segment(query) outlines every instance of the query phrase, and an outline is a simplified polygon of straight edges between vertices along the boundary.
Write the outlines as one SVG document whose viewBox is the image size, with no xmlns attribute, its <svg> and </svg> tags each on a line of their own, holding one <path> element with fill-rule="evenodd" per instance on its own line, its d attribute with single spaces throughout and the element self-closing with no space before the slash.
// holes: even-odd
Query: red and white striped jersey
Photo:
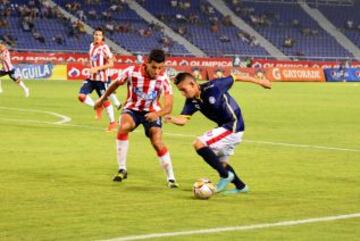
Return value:
<svg viewBox="0 0 360 241">
<path fill-rule="evenodd" d="M 14 67 L 11 62 L 10 53 L 7 48 L 1 52 L 0 53 L 0 62 L 2 66 L 2 69 L 7 72 L 8 72 L 14 69 Z"/>
<path fill-rule="evenodd" d="M 124 108 L 142 112 L 143 111 L 148 112 L 159 111 L 161 110 L 161 106 L 159 102 L 159 99 L 162 94 L 167 95 L 173 95 L 172 87 L 169 79 L 165 72 L 154 79 L 152 79 L 146 74 L 145 69 L 145 65 L 139 66 L 131 66 L 125 69 L 119 76 L 116 81 L 118 81 L 122 84 L 127 83 L 128 90 L 126 102 Z"/>
<path fill-rule="evenodd" d="M 102 66 L 108 63 L 108 59 L 109 59 L 113 58 L 113 54 L 111 53 L 110 49 L 107 44 L 106 44 L 102 42 L 98 44 L 92 43 L 90 45 L 89 56 L 90 62 L 92 67 Z M 95 81 L 101 81 L 105 82 L 108 81 L 109 73 L 109 68 L 107 69 L 101 70 L 94 74 L 90 74 L 89 79 Z"/>
</svg>

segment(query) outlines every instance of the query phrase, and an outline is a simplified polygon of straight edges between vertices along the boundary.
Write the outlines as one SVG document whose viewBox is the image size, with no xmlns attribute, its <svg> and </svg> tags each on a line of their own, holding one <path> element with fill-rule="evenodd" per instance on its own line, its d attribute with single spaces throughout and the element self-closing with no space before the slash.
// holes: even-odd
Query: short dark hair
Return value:
<svg viewBox="0 0 360 241">
<path fill-rule="evenodd" d="M 148 58 L 148 62 L 154 61 L 158 63 L 166 62 L 165 61 L 165 57 L 166 59 L 165 52 L 163 50 L 159 49 L 153 49 L 150 53 Z"/>
<path fill-rule="evenodd" d="M 175 77 L 175 78 L 174 82 L 176 86 L 177 85 L 181 83 L 183 81 L 188 77 L 192 78 L 195 82 L 195 80 L 194 76 L 190 73 L 186 72 L 180 72 L 182 73 L 178 73 Z"/>
<path fill-rule="evenodd" d="M 98 32 L 102 32 L 103 37 L 103 41 L 105 41 L 105 32 L 103 28 L 101 27 L 96 27 L 93 33 L 94 34 L 96 33 L 94 32 L 100 31 Z"/>
<path fill-rule="evenodd" d="M 98 31 L 102 32 L 104 36 L 105 33 L 103 28 L 101 27 L 96 27 L 94 31 L 94 33 Z"/>
</svg>

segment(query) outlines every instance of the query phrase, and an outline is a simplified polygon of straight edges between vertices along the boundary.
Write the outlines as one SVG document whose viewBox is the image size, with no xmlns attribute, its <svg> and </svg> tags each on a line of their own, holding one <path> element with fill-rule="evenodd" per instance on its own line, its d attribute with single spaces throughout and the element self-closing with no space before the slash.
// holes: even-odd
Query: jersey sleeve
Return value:
<svg viewBox="0 0 360 241">
<path fill-rule="evenodd" d="M 182 116 L 187 117 L 185 118 L 189 118 L 199 109 L 197 109 L 192 101 L 193 100 L 187 99 L 185 102 L 183 109 L 180 114 Z"/>
<path fill-rule="evenodd" d="M 166 75 L 165 74 L 162 84 L 162 90 L 161 90 L 164 95 L 173 95 L 173 91 L 171 83 L 169 77 Z"/>
<path fill-rule="evenodd" d="M 89 60 L 91 63 L 91 58 L 92 58 L 91 54 L 93 46 L 93 43 L 91 43 L 89 49 L 88 54 Z"/>
<path fill-rule="evenodd" d="M 104 54 L 107 59 L 109 59 L 113 58 L 113 54 L 110 49 L 108 45 L 105 45 L 104 50 Z"/>
<path fill-rule="evenodd" d="M 118 76 L 115 81 L 119 82 L 122 85 L 128 82 L 132 74 L 134 67 L 132 66 L 129 67 L 123 70 L 119 70 L 118 75 Z"/>
<path fill-rule="evenodd" d="M 220 78 L 213 80 L 215 85 L 216 86 L 223 92 L 227 92 L 232 86 L 234 82 L 234 80 L 233 76 L 227 76 L 229 77 Z"/>
</svg>

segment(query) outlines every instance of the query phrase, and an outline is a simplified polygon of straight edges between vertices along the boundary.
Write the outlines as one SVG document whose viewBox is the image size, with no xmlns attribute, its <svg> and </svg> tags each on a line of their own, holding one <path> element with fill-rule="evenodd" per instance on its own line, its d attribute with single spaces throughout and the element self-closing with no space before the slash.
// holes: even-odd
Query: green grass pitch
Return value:
<svg viewBox="0 0 360 241">
<path fill-rule="evenodd" d="M 105 133 L 106 116 L 100 121 L 94 120 L 94 112 L 88 107 L 79 103 L 76 98 L 81 82 L 49 81 L 26 81 L 31 90 L 31 97 L 26 100 L 21 90 L 10 81 L 2 81 L 4 91 L 0 96 L 0 240 L 12 241 L 19 240 L 63 240 L 70 241 L 101 240 L 145 234 L 196 230 L 278 222 L 356 213 L 360 213 L 360 85 L 347 83 L 275 83 L 271 91 L 246 83 L 236 83 L 230 92 L 241 105 L 246 127 L 243 143 L 237 147 L 235 155 L 231 159 L 231 163 L 251 188 L 251 193 L 237 196 L 217 195 L 206 201 L 192 199 L 191 186 L 197 178 L 206 177 L 217 183 L 217 174 L 197 156 L 191 145 L 195 137 L 214 127 L 212 123 L 197 113 L 186 127 L 164 125 L 164 139 L 171 153 L 177 179 L 181 186 L 177 191 L 166 188 L 165 176 L 159 165 L 158 159 L 140 127 L 131 135 L 128 162 L 129 178 L 123 183 L 113 183 L 111 179 L 117 168 L 115 156 L 115 133 Z M 158 238 L 150 240 L 290 240 L 299 241 L 318 240 L 357 240 L 360 236 L 360 218 L 273 228 Z M 55 125 L 59 118 L 43 111 L 60 113 L 72 119 L 69 124 Z M 179 113 L 184 101 L 176 90 L 173 113 Z M 124 97 L 126 89 L 122 86 L 117 93 Z M 330 147 L 321 150 L 321 146 Z"/>
</svg>

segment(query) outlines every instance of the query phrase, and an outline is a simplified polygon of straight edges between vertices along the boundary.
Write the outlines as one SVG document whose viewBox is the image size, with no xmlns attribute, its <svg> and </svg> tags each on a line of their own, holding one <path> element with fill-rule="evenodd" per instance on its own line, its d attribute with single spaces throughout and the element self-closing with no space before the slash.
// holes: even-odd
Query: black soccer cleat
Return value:
<svg viewBox="0 0 360 241">
<path fill-rule="evenodd" d="M 122 180 L 127 178 L 127 171 L 124 169 L 120 169 L 117 174 L 113 177 L 113 181 L 116 182 L 121 182 Z"/>
</svg>

